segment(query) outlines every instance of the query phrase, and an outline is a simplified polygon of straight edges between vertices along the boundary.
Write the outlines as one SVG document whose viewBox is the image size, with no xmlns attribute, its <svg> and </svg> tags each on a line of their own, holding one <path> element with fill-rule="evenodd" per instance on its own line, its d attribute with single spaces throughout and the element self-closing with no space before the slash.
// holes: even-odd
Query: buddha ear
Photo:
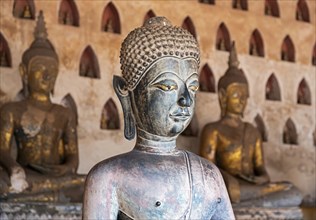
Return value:
<svg viewBox="0 0 316 220">
<path fill-rule="evenodd" d="M 114 75 L 113 80 L 113 86 L 116 93 L 119 99 L 123 109 L 124 119 L 124 135 L 126 139 L 130 140 L 134 138 L 135 136 L 135 121 L 132 110 L 131 101 L 129 92 L 125 89 L 127 84 L 125 80 L 122 77 Z"/>
<path fill-rule="evenodd" d="M 225 89 L 221 88 L 220 89 L 218 92 L 219 99 L 221 110 L 221 117 L 223 117 L 226 113 L 226 108 L 227 102 L 226 104 L 227 98 Z"/>
<path fill-rule="evenodd" d="M 25 64 L 21 63 L 19 66 L 19 71 L 22 79 L 22 83 L 23 89 L 22 87 L 23 93 L 24 98 L 28 96 L 29 92 L 28 91 L 28 79 L 27 70 Z"/>
<path fill-rule="evenodd" d="M 22 62 L 19 66 L 19 70 L 22 80 L 25 81 L 26 80 L 27 82 L 27 76 L 26 67 Z"/>
</svg>

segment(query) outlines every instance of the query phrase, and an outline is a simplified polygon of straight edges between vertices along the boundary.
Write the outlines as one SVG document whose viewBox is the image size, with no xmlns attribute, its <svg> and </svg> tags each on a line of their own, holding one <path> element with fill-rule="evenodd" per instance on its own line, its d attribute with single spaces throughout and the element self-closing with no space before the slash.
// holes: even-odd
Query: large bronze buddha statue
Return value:
<svg viewBox="0 0 316 220">
<path fill-rule="evenodd" d="M 219 121 L 207 124 L 202 131 L 200 143 L 200 155 L 205 158 L 215 163 L 219 168 L 223 176 L 232 202 L 242 204 L 246 206 L 275 207 L 292 206 L 298 206 L 301 202 L 301 194 L 291 183 L 285 182 L 270 182 L 264 163 L 261 137 L 258 130 L 249 123 L 243 122 L 242 118 L 249 94 L 247 80 L 244 74 L 238 67 L 239 64 L 235 47 L 233 43 L 231 50 L 229 60 L 229 67 L 225 74 L 220 79 L 218 85 L 218 93 L 221 110 L 221 118 Z"/>
<path fill-rule="evenodd" d="M 127 36 L 122 45 L 120 58 L 123 77 L 114 76 L 113 85 L 123 107 L 125 128 L 124 132 L 126 139 L 133 139 L 136 132 L 136 144 L 132 151 L 105 160 L 97 164 L 89 173 L 86 180 L 83 209 L 83 219 L 235 219 L 224 182 L 218 169 L 210 162 L 190 152 L 176 149 L 176 138 L 186 127 L 192 118 L 195 104 L 195 94 L 198 89 L 199 48 L 195 38 L 187 31 L 181 28 L 172 26 L 165 17 L 155 17 L 150 19 L 141 27 L 134 30 Z"/>
<path fill-rule="evenodd" d="M 78 159 L 77 137 L 75 117 L 72 111 L 60 105 L 52 103 L 50 96 L 53 90 L 58 72 L 58 58 L 56 53 L 48 39 L 42 11 L 39 14 L 34 34 L 35 39 L 29 49 L 24 52 L 20 68 L 24 89 L 27 95 L 25 99 L 21 101 L 8 103 L 2 106 L 0 114 L 0 200 L 5 201 L 79 201 L 82 199 L 84 176 L 77 175 Z M 14 140 L 17 144 L 17 157 L 15 158 L 11 152 L 11 147 Z"/>
</svg>

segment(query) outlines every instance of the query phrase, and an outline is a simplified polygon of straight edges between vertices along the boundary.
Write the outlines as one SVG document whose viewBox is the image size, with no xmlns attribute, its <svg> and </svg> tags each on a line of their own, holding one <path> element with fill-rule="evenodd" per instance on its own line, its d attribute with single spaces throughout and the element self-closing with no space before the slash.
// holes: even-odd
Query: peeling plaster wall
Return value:
<svg viewBox="0 0 316 220">
<path fill-rule="evenodd" d="M 316 1 L 307 0 L 311 23 L 300 22 L 295 20 L 296 1 L 287 0 L 279 2 L 280 18 L 264 16 L 264 1 L 248 1 L 248 11 L 242 11 L 231 8 L 231 1 L 216 0 L 216 5 L 201 4 L 197 0 L 187 1 L 134 1 L 130 0 L 112 1 L 119 13 L 121 24 L 121 34 L 101 32 L 101 19 L 104 8 L 111 1 L 91 1 L 75 0 L 80 18 L 80 27 L 75 27 L 58 24 L 59 0 L 34 0 L 36 11 L 43 10 L 49 37 L 59 56 L 60 62 L 59 75 L 57 79 L 53 101 L 59 103 L 66 94 L 70 93 L 74 99 L 78 108 L 79 122 L 78 131 L 80 160 L 79 173 L 86 173 L 99 161 L 132 149 L 135 141 L 124 140 L 122 110 L 112 87 L 112 76 L 120 74 L 119 56 L 120 44 L 130 31 L 143 24 L 144 15 L 151 9 L 157 15 L 166 16 L 175 25 L 180 26 L 187 15 L 194 23 L 201 50 L 201 67 L 208 63 L 213 72 L 216 84 L 227 68 L 228 53 L 215 50 L 216 33 L 220 23 L 224 22 L 230 33 L 230 38 L 236 42 L 241 67 L 247 76 L 250 88 L 250 96 L 244 116 L 245 121 L 253 123 L 256 115 L 260 113 L 268 132 L 268 142 L 264 143 L 265 158 L 268 171 L 273 181 L 288 180 L 294 183 L 306 194 L 315 199 L 315 162 L 315 148 L 312 135 L 315 130 L 316 100 L 316 68 L 310 64 L 312 51 L 315 41 L 315 21 Z M 12 59 L 12 68 L 0 68 L 0 89 L 6 94 L 0 100 L 13 100 L 22 87 L 19 71 L 22 53 L 28 48 L 33 40 L 35 21 L 15 18 L 12 14 L 13 0 L 0 1 L 0 31 L 7 41 L 10 48 Z M 218 120 L 220 115 L 217 94 L 198 92 L 197 97 L 197 106 L 196 110 L 200 131 L 206 123 Z M 101 72 L 101 79 L 93 79 L 79 76 L 79 65 L 81 54 L 88 45 L 92 47 L 98 59 Z M 101 110 L 109 97 L 113 99 L 119 109 L 121 130 L 100 130 Z M 250 35 L 256 28 L 260 31 L 264 44 L 265 58 L 248 56 Z M 281 101 L 265 101 L 265 83 L 272 73 L 276 75 L 281 91 Z M 282 144 L 282 134 L 285 123 L 289 116 L 294 121 L 298 134 L 298 145 Z M 280 61 L 281 45 L 286 34 L 291 37 L 295 48 L 295 63 Z M 296 105 L 296 95 L 298 86 L 303 77 L 307 82 L 311 91 L 312 105 Z M 178 143 L 179 147 L 198 153 L 199 137 L 180 137 Z"/>
</svg>

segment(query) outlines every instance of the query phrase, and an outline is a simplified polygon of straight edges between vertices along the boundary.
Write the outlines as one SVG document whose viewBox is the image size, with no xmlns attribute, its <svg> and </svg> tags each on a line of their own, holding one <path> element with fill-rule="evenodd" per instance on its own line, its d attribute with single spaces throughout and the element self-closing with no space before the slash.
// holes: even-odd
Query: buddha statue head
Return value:
<svg viewBox="0 0 316 220">
<path fill-rule="evenodd" d="M 47 38 L 47 31 L 46 31 L 43 13 L 44 12 L 40 11 L 34 33 L 34 40 L 29 48 L 23 53 L 22 57 L 22 61 L 19 69 L 22 79 L 24 94 L 26 97 L 29 92 L 34 92 L 48 94 L 53 92 L 54 87 L 58 72 L 58 56 L 49 40 Z"/>
<path fill-rule="evenodd" d="M 119 98 L 123 108 L 124 118 L 124 134 L 127 139 L 132 139 L 135 135 L 135 128 L 140 132 L 146 133 L 155 140 L 160 140 L 164 138 L 176 138 L 186 127 L 192 118 L 195 104 L 195 94 L 198 89 L 199 50 L 197 41 L 188 31 L 182 28 L 173 26 L 165 17 L 154 17 L 147 20 L 143 26 L 130 32 L 122 44 L 120 56 L 121 69 L 123 77 L 118 76 L 114 76 L 113 82 L 115 91 Z"/>
<path fill-rule="evenodd" d="M 221 118 L 227 114 L 231 114 L 243 116 L 243 113 L 247 103 L 247 98 L 249 97 L 248 84 L 247 80 L 242 70 L 238 68 L 239 63 L 235 46 L 235 43 L 233 42 L 231 47 L 228 64 L 229 66 L 227 70 L 223 76 L 219 79 L 218 85 L 219 101 L 221 109 Z"/>
</svg>

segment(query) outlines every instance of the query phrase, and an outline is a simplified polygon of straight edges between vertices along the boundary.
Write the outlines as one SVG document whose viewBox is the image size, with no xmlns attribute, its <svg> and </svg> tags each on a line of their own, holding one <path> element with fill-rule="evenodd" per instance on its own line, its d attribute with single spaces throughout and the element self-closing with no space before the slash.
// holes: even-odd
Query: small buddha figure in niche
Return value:
<svg viewBox="0 0 316 220">
<path fill-rule="evenodd" d="M 238 67 L 239 63 L 237 59 L 236 49 L 233 42 L 229 58 L 229 67 L 224 76 L 221 77 L 218 84 L 218 91 L 221 110 L 221 118 L 219 121 L 207 124 L 202 131 L 200 143 L 200 155 L 205 158 L 215 163 L 219 168 L 222 174 L 227 187 L 230 198 L 233 203 L 239 203 L 240 205 L 268 207 L 297 206 L 301 203 L 302 198 L 300 192 L 290 182 L 271 182 L 265 168 L 263 157 L 261 136 L 258 130 L 249 123 L 241 121 L 249 94 L 247 80 L 243 73 Z"/>
<path fill-rule="evenodd" d="M 63 15 L 63 18 L 62 23 L 66 25 L 68 24 L 68 14 L 66 11 Z"/>
<path fill-rule="evenodd" d="M 64 24 L 69 25 L 73 25 L 73 19 L 71 13 L 72 12 L 68 12 L 67 14 L 66 12 L 65 21 L 64 19 Z"/>
<path fill-rule="evenodd" d="M 22 18 L 31 19 L 32 17 L 29 5 L 26 5 L 24 9 Z"/>
<path fill-rule="evenodd" d="M 78 158 L 77 137 L 75 116 L 71 110 L 60 105 L 52 103 L 50 95 L 54 87 L 58 71 L 58 56 L 47 38 L 47 34 L 44 21 L 43 12 L 41 11 L 38 17 L 37 25 L 34 33 L 35 39 L 28 50 L 23 53 L 20 69 L 24 89 L 28 91 L 24 100 L 16 102 L 7 103 L 0 108 L 0 200 L 7 201 L 35 201 L 66 202 L 70 201 L 77 202 L 82 201 L 84 176 L 76 174 L 78 163 Z M 17 146 L 17 154 L 16 159 L 11 153 L 13 140 Z"/>
<path fill-rule="evenodd" d="M 265 15 L 272 15 L 271 9 L 269 5 L 266 4 L 265 7 Z"/>
<path fill-rule="evenodd" d="M 220 40 L 219 38 L 217 45 L 217 49 L 222 51 L 226 51 L 225 42 L 223 38 L 221 38 Z"/>
<path fill-rule="evenodd" d="M 105 28 L 104 26 L 104 31 L 107 32 L 114 33 L 115 32 L 113 26 L 113 20 L 110 18 L 109 18 L 106 23 Z"/>
<path fill-rule="evenodd" d="M 124 119 L 124 134 L 127 139 L 133 139 L 136 132 L 137 136 L 135 147 L 129 152 L 105 160 L 97 164 L 88 174 L 85 187 L 83 210 L 83 219 L 235 219 L 224 182 L 218 169 L 210 162 L 190 152 L 176 149 L 176 137 L 186 128 L 193 116 L 195 103 L 195 94 L 198 89 L 199 48 L 195 38 L 187 31 L 179 27 L 174 27 L 165 17 L 154 17 L 147 20 L 143 26 L 132 31 L 126 38 L 122 44 L 120 59 L 123 77 L 114 76 L 113 85 L 123 107 Z"/>
<path fill-rule="evenodd" d="M 281 60 L 285 61 L 289 61 L 289 56 L 287 51 L 286 50 L 282 50 L 281 55 Z"/>
<path fill-rule="evenodd" d="M 250 45 L 249 54 L 255 56 L 259 56 L 258 50 L 257 49 L 257 45 L 256 47 L 255 43 L 252 42 Z"/>
</svg>

